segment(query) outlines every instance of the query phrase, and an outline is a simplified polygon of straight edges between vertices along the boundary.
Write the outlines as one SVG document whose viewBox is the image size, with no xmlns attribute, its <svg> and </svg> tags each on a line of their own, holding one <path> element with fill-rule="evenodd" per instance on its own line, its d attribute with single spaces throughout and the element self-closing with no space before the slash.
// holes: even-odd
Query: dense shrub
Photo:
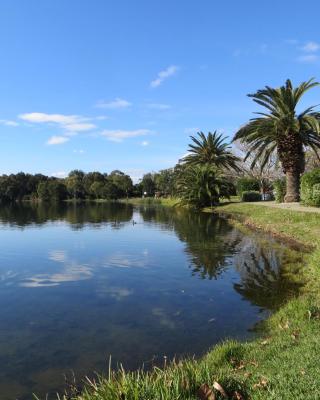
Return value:
<svg viewBox="0 0 320 400">
<path fill-rule="evenodd" d="M 316 183 L 318 184 L 313 185 L 312 191 L 312 195 L 313 203 L 314 205 L 319 207 L 320 205 L 320 183 Z"/>
<path fill-rule="evenodd" d="M 242 193 L 241 200 L 245 202 L 250 202 L 261 201 L 261 194 L 257 191 L 245 191 Z"/>
<path fill-rule="evenodd" d="M 301 201 L 303 204 L 310 205 L 316 205 L 314 200 L 313 193 L 313 189 L 314 185 L 319 184 L 320 184 L 320 168 L 317 168 L 310 172 L 304 174 L 301 179 L 301 189 L 300 193 L 301 197 Z"/>
<path fill-rule="evenodd" d="M 275 197 L 276 202 L 280 203 L 284 202 L 284 198 L 286 193 L 286 182 L 285 178 L 281 178 L 283 179 L 278 179 L 273 182 L 274 195 Z"/>
<path fill-rule="evenodd" d="M 237 194 L 241 197 L 243 192 L 248 191 L 259 191 L 260 187 L 258 180 L 254 178 L 250 178 L 246 177 L 244 178 L 242 178 L 238 179 L 236 184 Z"/>
</svg>

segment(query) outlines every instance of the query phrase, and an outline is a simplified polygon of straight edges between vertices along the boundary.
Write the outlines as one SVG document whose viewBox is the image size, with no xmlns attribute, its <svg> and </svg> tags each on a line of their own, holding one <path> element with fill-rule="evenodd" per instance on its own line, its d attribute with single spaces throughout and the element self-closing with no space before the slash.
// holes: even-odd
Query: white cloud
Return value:
<svg viewBox="0 0 320 400">
<path fill-rule="evenodd" d="M 163 81 L 172 76 L 176 74 L 179 69 L 179 67 L 175 65 L 171 65 L 164 70 L 160 71 L 157 76 L 157 78 L 152 81 L 151 80 L 150 86 L 153 88 L 155 88 L 159 86 L 163 83 Z"/>
<path fill-rule="evenodd" d="M 96 125 L 91 123 L 85 123 L 75 122 L 77 123 L 66 124 L 64 127 L 67 131 L 72 132 L 78 132 L 92 130 L 96 128 Z"/>
<path fill-rule="evenodd" d="M 314 54 L 310 54 L 308 55 L 304 55 L 297 58 L 298 61 L 304 63 L 313 63 L 319 60 L 319 56 L 318 56 Z"/>
<path fill-rule="evenodd" d="M 106 120 L 110 118 L 107 116 L 105 116 L 101 115 L 103 116 L 98 116 L 94 119 L 99 120 Z"/>
<path fill-rule="evenodd" d="M 100 108 L 111 109 L 122 109 L 130 107 L 133 104 L 128 101 L 124 99 L 120 98 L 116 98 L 115 100 L 109 102 L 101 101 L 96 104 L 96 107 Z"/>
<path fill-rule="evenodd" d="M 82 149 L 78 149 L 80 150 L 75 149 L 74 151 L 73 149 L 73 153 L 83 154 L 86 152 Z"/>
<path fill-rule="evenodd" d="M 57 171 L 59 172 L 54 172 L 50 175 L 57 178 L 63 178 L 67 177 L 68 173 L 67 175 L 67 172 L 63 171 Z"/>
<path fill-rule="evenodd" d="M 138 183 L 141 179 L 146 172 L 147 174 L 147 171 L 143 169 L 127 169 L 129 170 L 125 170 L 124 172 L 129 175 L 134 183 Z"/>
<path fill-rule="evenodd" d="M 311 41 L 309 42 L 308 42 L 300 49 L 304 51 L 304 52 L 311 53 L 317 52 L 320 48 L 320 44 L 319 44 L 315 42 Z"/>
<path fill-rule="evenodd" d="M 15 127 L 19 125 L 20 124 L 15 121 L 10 120 L 0 119 L 0 124 L 7 126 L 10 126 Z"/>
<path fill-rule="evenodd" d="M 102 130 L 101 135 L 105 137 L 109 140 L 115 142 L 121 142 L 125 139 L 135 137 L 147 135 L 151 133 L 151 131 L 147 129 L 139 129 L 135 130 Z"/>
<path fill-rule="evenodd" d="M 171 106 L 167 104 L 159 103 L 149 103 L 147 106 L 148 108 L 158 110 L 166 110 L 171 109 Z"/>
<path fill-rule="evenodd" d="M 70 140 L 68 139 L 70 138 L 63 136 L 53 136 L 49 138 L 47 142 L 48 145 L 55 145 L 62 144 Z"/>
<path fill-rule="evenodd" d="M 149 145 L 149 142 L 147 141 L 143 141 L 142 140 L 141 145 L 145 147 Z"/>
<path fill-rule="evenodd" d="M 77 119 L 78 117 L 75 115 L 50 114 L 36 112 L 32 112 L 34 113 L 28 113 L 20 114 L 19 117 L 20 119 L 33 123 L 51 123 L 64 124 L 62 125 L 74 123 Z"/>
<path fill-rule="evenodd" d="M 51 114 L 35 112 L 31 113 L 20 114 L 19 118 L 27 122 L 39 124 L 48 123 L 48 124 L 52 123 L 57 125 L 68 132 L 74 134 L 78 132 L 87 131 L 95 129 L 96 125 L 88 122 L 89 118 L 84 117 L 77 115 L 52 114 Z"/>
</svg>

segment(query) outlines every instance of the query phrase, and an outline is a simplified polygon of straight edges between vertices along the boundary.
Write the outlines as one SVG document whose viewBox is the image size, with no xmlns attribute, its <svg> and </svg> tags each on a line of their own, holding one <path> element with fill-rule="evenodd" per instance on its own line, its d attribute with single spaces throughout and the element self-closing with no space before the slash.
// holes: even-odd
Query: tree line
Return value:
<svg viewBox="0 0 320 400">
<path fill-rule="evenodd" d="M 70 199 L 78 200 L 91 199 L 105 199 L 114 200 L 132 195 L 136 189 L 130 177 L 121 171 L 117 170 L 111 172 L 110 174 L 97 172 L 92 172 L 86 173 L 80 170 L 72 170 L 66 178 L 49 177 L 42 174 L 29 174 L 21 172 L 16 174 L 6 175 L 0 176 L 0 201 L 4 202 L 8 202 L 28 200 L 59 201 Z"/>
<path fill-rule="evenodd" d="M 146 196 L 177 196 L 181 203 L 198 208 L 216 205 L 222 197 L 230 197 L 239 186 L 238 178 L 254 179 L 262 193 L 269 190 L 275 180 L 282 177 L 282 182 L 278 186 L 278 192 L 282 191 L 284 202 L 300 201 L 300 177 L 305 170 L 309 159 L 314 164 L 319 164 L 320 134 L 320 113 L 312 106 L 297 114 L 297 107 L 303 95 L 309 90 L 320 84 L 311 79 L 295 88 L 289 79 L 279 88 L 266 87 L 249 96 L 255 103 L 264 108 L 263 112 L 257 112 L 257 117 L 253 118 L 238 130 L 230 143 L 216 131 L 205 134 L 201 132 L 191 138 L 187 156 L 180 160 L 176 166 L 156 173 L 145 174 L 138 184 L 134 184 L 129 176 L 117 169 L 109 174 L 97 172 L 84 173 L 80 170 L 71 171 L 65 179 L 49 177 L 39 174 L 33 175 L 21 173 L 0 176 L 0 201 L 17 201 L 29 199 L 52 200 L 58 201 L 69 199 L 103 199 L 114 200 L 122 198 Z M 242 182 L 242 192 L 245 187 L 255 187 L 254 182 Z M 231 148 L 231 143 L 237 145 L 241 154 L 235 154 L 235 150 Z M 315 192 L 319 192 L 320 188 L 316 187 Z M 250 194 L 259 196 L 258 192 Z"/>
</svg>

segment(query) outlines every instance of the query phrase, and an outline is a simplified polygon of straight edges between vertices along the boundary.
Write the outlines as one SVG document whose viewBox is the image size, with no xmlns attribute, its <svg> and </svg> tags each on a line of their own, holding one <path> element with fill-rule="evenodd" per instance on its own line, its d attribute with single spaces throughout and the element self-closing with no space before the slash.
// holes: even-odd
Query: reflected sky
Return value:
<svg viewBox="0 0 320 400">
<path fill-rule="evenodd" d="M 28 399 L 33 391 L 41 395 L 49 393 L 49 399 L 54 398 L 53 393 L 62 390 L 64 383 L 63 373 L 73 370 L 79 379 L 93 371 L 106 372 L 108 357 L 112 355 L 114 366 L 121 361 L 126 368 L 149 367 L 152 360 L 161 364 L 164 356 L 200 355 L 215 343 L 229 337 L 242 339 L 252 336 L 251 328 L 258 322 L 299 290 L 301 285 L 289 277 L 288 269 L 292 263 L 299 265 L 299 255 L 274 241 L 258 235 L 245 235 L 222 219 L 210 215 L 163 208 L 137 207 L 121 204 L 92 204 L 75 206 L 66 204 L 60 206 L 12 205 L 0 210 L 0 361 L 0 390 L 3 400 L 15 398 Z"/>
</svg>

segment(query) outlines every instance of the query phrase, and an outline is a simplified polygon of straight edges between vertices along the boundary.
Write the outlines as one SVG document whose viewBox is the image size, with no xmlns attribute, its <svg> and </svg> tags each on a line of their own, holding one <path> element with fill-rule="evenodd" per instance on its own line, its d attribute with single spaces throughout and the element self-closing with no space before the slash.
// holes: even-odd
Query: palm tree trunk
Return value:
<svg viewBox="0 0 320 400">
<path fill-rule="evenodd" d="M 300 193 L 299 195 L 300 187 L 300 173 L 296 170 L 286 171 L 286 194 L 284 199 L 286 203 L 295 202 L 299 202 L 300 198 Z"/>
</svg>

